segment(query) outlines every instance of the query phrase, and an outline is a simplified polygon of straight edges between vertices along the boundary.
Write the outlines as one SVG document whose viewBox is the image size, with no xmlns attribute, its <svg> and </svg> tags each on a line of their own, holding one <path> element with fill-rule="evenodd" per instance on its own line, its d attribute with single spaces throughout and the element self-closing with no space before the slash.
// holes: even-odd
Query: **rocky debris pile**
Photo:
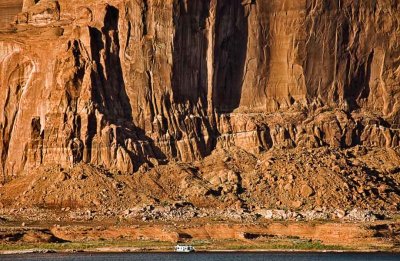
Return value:
<svg viewBox="0 0 400 261">
<path fill-rule="evenodd" d="M 195 219 L 205 219 L 215 220 L 252 222 L 261 219 L 280 221 L 323 221 L 335 220 L 365 222 L 372 222 L 380 219 L 392 217 L 389 213 L 384 213 L 375 214 L 369 210 L 353 209 L 349 211 L 337 210 L 336 211 L 324 210 L 299 211 L 262 209 L 253 212 L 241 211 L 237 211 L 232 209 L 222 210 L 199 208 L 189 205 L 182 207 L 176 207 L 175 205 L 167 206 L 157 206 L 149 205 L 144 207 L 139 207 L 122 211 L 114 211 L 109 209 L 105 211 L 79 210 L 69 212 L 69 220 L 100 220 L 106 218 L 113 218 L 121 220 L 133 220 L 149 222 L 154 221 L 189 221 Z"/>
<path fill-rule="evenodd" d="M 157 206 L 149 205 L 132 209 L 125 210 L 122 214 L 122 218 L 129 219 L 134 218 L 139 219 L 143 221 L 148 221 L 155 220 L 166 221 L 170 220 L 181 221 L 189 220 L 196 217 L 203 217 L 200 210 L 191 204 L 187 202 L 177 202 L 172 205 L 164 206 Z"/>
<path fill-rule="evenodd" d="M 270 220 L 295 220 L 299 221 L 304 220 L 304 221 L 323 220 L 333 220 L 340 219 L 338 220 L 348 221 L 369 222 L 378 220 L 378 217 L 382 218 L 385 216 L 382 214 L 375 215 L 371 210 L 366 210 L 354 209 L 350 211 L 336 210 L 333 211 L 329 210 L 320 210 L 300 211 L 278 210 L 265 209 L 261 209 L 254 212 L 264 218 Z"/>
<path fill-rule="evenodd" d="M 179 163 L 157 166 L 147 172 L 128 175 L 84 164 L 77 164 L 71 168 L 53 167 L 40 167 L 28 176 L 16 179 L 0 188 L 0 202 L 4 208 L 23 209 L 53 209 L 65 213 L 79 209 L 90 210 L 100 216 L 120 216 L 123 211 L 130 210 L 126 215 L 137 215 L 149 220 L 179 217 L 183 219 L 205 215 L 233 219 L 254 219 L 247 213 L 254 213 L 260 209 L 279 209 L 298 213 L 303 211 L 302 216 L 306 219 L 318 219 L 321 208 L 325 214 L 340 209 L 348 211 L 354 209 L 370 210 L 375 213 L 399 211 L 400 195 L 398 188 L 400 184 L 400 158 L 398 150 L 357 146 L 349 149 L 327 148 L 281 150 L 277 149 L 259 154 L 252 154 L 239 148 L 232 148 L 228 150 L 218 150 L 204 160 L 188 164 Z M 88 215 L 84 213 L 76 213 L 76 219 Z M 188 202 L 182 206 L 174 205 L 176 202 Z M 148 209 L 140 206 L 153 206 Z M 281 214 L 271 213 L 267 216 Z M 355 212 L 350 216 L 358 216 Z M 297 217 L 291 216 L 282 219 Z"/>
<path fill-rule="evenodd" d="M 98 209 L 80 208 L 76 209 L 64 208 L 57 210 L 34 208 L 8 209 L 3 209 L 0 213 L 0 223 L 5 223 L 14 222 L 21 220 L 32 222 L 43 221 L 97 221 L 110 220 L 132 222 L 139 222 L 174 221 L 179 222 L 184 221 L 199 220 L 244 222 L 250 222 L 267 220 L 280 221 L 333 221 L 331 220 L 362 222 L 373 222 L 379 220 L 390 219 L 395 218 L 398 212 L 376 211 L 355 208 L 346 210 L 338 209 L 334 210 L 326 209 L 293 211 L 289 210 L 261 208 L 251 211 L 240 209 L 232 209 L 198 208 L 187 202 L 176 202 L 172 204 L 164 205 L 142 204 L 133 208 L 123 209 L 102 208 Z"/>
<path fill-rule="evenodd" d="M 74 209 L 87 207 L 94 208 L 102 208 L 102 206 L 107 206 L 116 209 L 121 205 L 129 201 L 133 201 L 129 194 L 125 194 L 126 184 L 125 180 L 130 176 L 122 176 L 117 173 L 112 173 L 104 169 L 84 164 L 79 164 L 71 168 L 64 168 L 57 165 L 45 167 L 40 167 L 18 181 L 9 183 L 7 192 L 0 191 L 1 201 L 4 205 L 11 205 L 17 209 L 21 208 L 25 208 L 62 209 Z"/>
<path fill-rule="evenodd" d="M 346 220 L 355 221 L 374 221 L 378 219 L 377 215 L 375 215 L 372 211 L 368 210 L 353 209 L 344 216 L 345 221 Z"/>
<path fill-rule="evenodd" d="M 391 148 L 383 149 L 358 146 L 346 150 L 335 148 L 326 148 L 281 150 L 277 149 L 259 154 L 251 154 L 239 149 L 222 150 L 213 154 L 205 161 L 198 165 L 203 174 L 205 179 L 210 181 L 212 194 L 224 201 L 240 206 L 245 205 L 250 208 L 265 207 L 269 209 L 309 210 L 325 208 L 329 210 L 358 208 L 365 209 L 398 211 L 400 200 L 399 190 L 400 178 L 398 168 L 400 161 L 399 152 Z"/>
<path fill-rule="evenodd" d="M 21 208 L 1 208 L 0 211 L 0 216 L 1 214 L 3 220 L 6 221 L 24 220 L 29 221 L 36 222 L 34 221 L 53 220 L 57 220 L 59 216 L 59 212 L 58 214 L 57 211 L 50 211 L 37 207 L 23 207 Z"/>
<path fill-rule="evenodd" d="M 213 220 L 242 221 L 249 222 L 257 220 L 261 218 L 269 220 L 294 221 L 336 220 L 366 222 L 375 221 L 386 217 L 390 217 L 390 214 L 386 213 L 375 214 L 369 210 L 353 209 L 349 211 L 337 210 L 328 210 L 324 209 L 305 211 L 296 211 L 273 209 L 261 209 L 250 212 L 249 211 L 230 209 L 221 209 L 223 210 L 213 209 L 197 208 L 189 203 L 179 203 L 169 206 L 157 206 L 149 205 L 126 210 L 119 214 L 119 217 L 125 219 L 136 219 L 144 221 L 188 221 L 197 218 L 207 218 Z"/>
</svg>

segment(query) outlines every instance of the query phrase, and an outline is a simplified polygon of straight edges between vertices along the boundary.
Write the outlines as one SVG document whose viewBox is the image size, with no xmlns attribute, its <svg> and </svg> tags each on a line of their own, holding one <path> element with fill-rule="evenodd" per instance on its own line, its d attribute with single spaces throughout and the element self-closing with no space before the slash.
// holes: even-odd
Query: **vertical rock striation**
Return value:
<svg viewBox="0 0 400 261">
<path fill-rule="evenodd" d="M 1 173 L 5 182 L 25 170 L 44 164 L 60 164 L 66 166 L 82 162 L 130 173 L 169 160 L 190 161 L 204 157 L 217 147 L 239 146 L 255 152 L 273 147 L 289 148 L 298 146 L 311 147 L 327 146 L 346 147 L 358 144 L 393 147 L 399 145 L 400 45 L 400 1 L 300 0 L 207 0 L 125 0 L 91 1 L 41 0 L 24 2 L 23 11 L 17 16 L 14 31 L 0 33 L 0 139 Z"/>
</svg>

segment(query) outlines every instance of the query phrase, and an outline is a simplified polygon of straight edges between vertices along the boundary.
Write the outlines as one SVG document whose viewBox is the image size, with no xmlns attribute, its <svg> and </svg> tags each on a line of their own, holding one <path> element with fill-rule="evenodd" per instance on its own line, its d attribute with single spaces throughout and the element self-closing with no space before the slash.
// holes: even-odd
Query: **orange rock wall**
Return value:
<svg viewBox="0 0 400 261">
<path fill-rule="evenodd" d="M 186 161 L 202 158 L 217 147 L 239 146 L 254 151 L 278 147 L 351 146 L 357 144 L 376 146 L 399 146 L 397 126 L 399 122 L 400 58 L 400 1 L 300 0 L 184 0 L 111 0 L 107 1 L 81 0 L 24 1 L 23 12 L 18 15 L 14 31 L 0 33 L 0 151 L 3 180 L 8 180 L 22 171 L 44 164 L 59 164 L 67 166 L 81 161 L 129 173 L 171 159 Z M 277 112 L 297 112 L 295 117 L 281 117 Z M 321 110 L 333 113 L 318 114 Z"/>
</svg>

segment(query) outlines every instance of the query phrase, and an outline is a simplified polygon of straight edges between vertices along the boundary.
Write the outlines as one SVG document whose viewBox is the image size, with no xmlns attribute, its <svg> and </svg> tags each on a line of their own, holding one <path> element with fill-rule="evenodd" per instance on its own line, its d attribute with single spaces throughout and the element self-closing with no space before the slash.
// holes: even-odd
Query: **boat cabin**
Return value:
<svg viewBox="0 0 400 261">
<path fill-rule="evenodd" d="M 178 252 L 194 252 L 195 250 L 193 246 L 185 245 L 179 245 L 175 246 L 175 251 Z"/>
</svg>

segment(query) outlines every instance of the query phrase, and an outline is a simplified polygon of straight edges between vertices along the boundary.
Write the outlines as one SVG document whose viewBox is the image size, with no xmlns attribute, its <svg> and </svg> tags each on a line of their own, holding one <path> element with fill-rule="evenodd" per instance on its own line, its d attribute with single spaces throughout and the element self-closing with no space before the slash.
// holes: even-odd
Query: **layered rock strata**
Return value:
<svg viewBox="0 0 400 261">
<path fill-rule="evenodd" d="M 0 30 L 3 28 L 9 28 L 10 24 L 14 22 L 15 22 L 15 16 L 21 11 L 22 7 L 22 0 L 2 0 L 0 3 Z"/>
</svg>

